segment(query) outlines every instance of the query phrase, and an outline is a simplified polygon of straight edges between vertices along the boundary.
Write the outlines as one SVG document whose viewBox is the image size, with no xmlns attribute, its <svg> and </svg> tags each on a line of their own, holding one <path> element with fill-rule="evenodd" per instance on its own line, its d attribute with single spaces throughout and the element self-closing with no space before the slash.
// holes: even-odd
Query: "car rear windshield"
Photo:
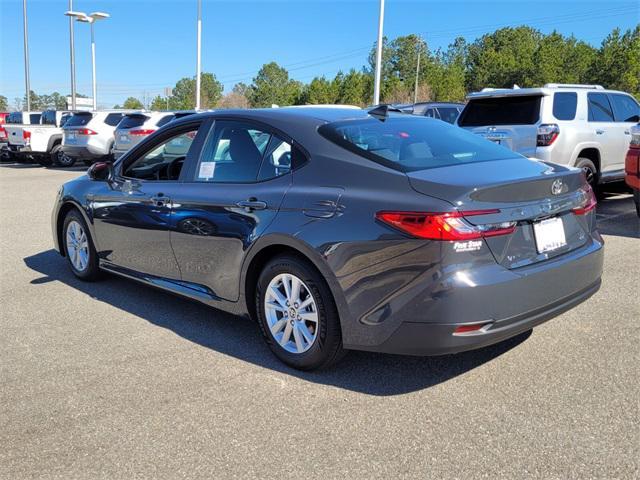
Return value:
<svg viewBox="0 0 640 480">
<path fill-rule="evenodd" d="M 91 120 L 93 118 L 93 114 L 89 113 L 76 113 L 65 123 L 64 127 L 75 127 L 84 126 L 88 124 Z"/>
<path fill-rule="evenodd" d="M 6 121 L 7 124 L 22 124 L 22 119 L 23 117 L 22 112 L 13 112 L 7 116 Z"/>
<path fill-rule="evenodd" d="M 122 119 L 117 125 L 117 129 L 128 129 L 142 126 L 149 118 L 148 116 L 140 114 L 134 114 L 130 115 L 125 115 Z"/>
<path fill-rule="evenodd" d="M 509 125 L 528 125 L 535 124 L 539 118 L 541 96 L 537 95 L 527 96 L 513 96 L 471 99 L 462 112 L 459 119 L 458 124 L 462 126 Z"/>
<path fill-rule="evenodd" d="M 326 124 L 319 128 L 319 133 L 335 143 L 366 158 L 399 171 L 407 172 L 454 165 L 512 158 L 519 155 L 505 148 L 467 131 L 440 121 L 422 117 L 398 117 L 394 116 L 382 121 L 376 119 L 352 120 Z"/>
</svg>

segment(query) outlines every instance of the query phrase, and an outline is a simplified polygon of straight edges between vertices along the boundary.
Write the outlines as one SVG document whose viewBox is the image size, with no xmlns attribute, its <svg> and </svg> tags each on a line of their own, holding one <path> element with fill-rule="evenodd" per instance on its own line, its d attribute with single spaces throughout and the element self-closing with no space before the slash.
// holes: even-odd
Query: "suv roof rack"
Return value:
<svg viewBox="0 0 640 480">
<path fill-rule="evenodd" d="M 547 83 L 543 85 L 543 88 L 576 88 L 591 89 L 604 90 L 603 86 L 595 84 L 591 85 L 587 84 L 573 84 L 551 83 Z"/>
</svg>

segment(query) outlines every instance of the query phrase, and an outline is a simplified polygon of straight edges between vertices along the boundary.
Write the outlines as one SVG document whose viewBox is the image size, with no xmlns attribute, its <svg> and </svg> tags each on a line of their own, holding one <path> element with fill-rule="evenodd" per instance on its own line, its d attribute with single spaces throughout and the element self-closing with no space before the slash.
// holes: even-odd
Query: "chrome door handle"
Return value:
<svg viewBox="0 0 640 480">
<path fill-rule="evenodd" d="M 605 131 L 603 130 L 596 130 L 596 132 L 594 132 L 598 135 L 601 135 L 605 133 Z"/>
<path fill-rule="evenodd" d="M 262 210 L 267 208 L 267 203 L 263 201 L 260 201 L 254 198 L 249 199 L 244 201 L 240 201 L 236 203 L 236 206 L 250 210 Z"/>
</svg>

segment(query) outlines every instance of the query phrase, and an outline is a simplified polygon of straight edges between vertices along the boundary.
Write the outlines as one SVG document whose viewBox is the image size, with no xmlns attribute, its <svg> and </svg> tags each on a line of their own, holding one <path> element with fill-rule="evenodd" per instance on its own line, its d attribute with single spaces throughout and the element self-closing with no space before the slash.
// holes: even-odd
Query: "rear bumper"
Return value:
<svg viewBox="0 0 640 480">
<path fill-rule="evenodd" d="M 107 155 L 106 153 L 99 149 L 90 145 L 85 145 L 81 146 L 75 145 L 63 145 L 62 150 L 67 156 L 77 159 L 85 160 L 95 159 L 99 159 Z"/>
<path fill-rule="evenodd" d="M 640 148 L 630 148 L 627 153 L 625 161 L 625 181 L 628 186 L 634 189 L 640 189 Z"/>
<path fill-rule="evenodd" d="M 603 245 L 598 237 L 584 247 L 539 265 L 510 270 L 501 267 L 467 271 L 459 278 L 458 272 L 452 272 L 439 281 L 440 289 L 435 295 L 432 287 L 414 291 L 414 297 L 395 311 L 389 320 L 403 318 L 397 328 L 375 345 L 344 345 L 349 348 L 389 353 L 415 355 L 441 355 L 476 349 L 502 341 L 528 330 L 574 307 L 587 299 L 599 289 L 603 265 Z M 474 332 L 455 334 L 457 327 L 482 323 L 483 329 Z"/>
</svg>

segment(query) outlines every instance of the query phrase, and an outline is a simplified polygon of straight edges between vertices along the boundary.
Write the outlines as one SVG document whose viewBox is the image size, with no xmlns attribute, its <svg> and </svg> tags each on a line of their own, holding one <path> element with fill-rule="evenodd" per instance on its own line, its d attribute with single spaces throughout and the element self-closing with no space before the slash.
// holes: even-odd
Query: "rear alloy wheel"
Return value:
<svg viewBox="0 0 640 480">
<path fill-rule="evenodd" d="M 83 280 L 94 280 L 99 276 L 99 272 L 97 254 L 92 242 L 88 229 L 84 220 L 79 212 L 75 210 L 71 210 L 65 218 L 63 226 L 63 238 L 65 254 L 72 271 L 77 277 Z"/>
<path fill-rule="evenodd" d="M 76 160 L 74 158 L 70 157 L 63 152 L 61 145 L 56 145 L 51 152 L 51 158 L 53 165 L 64 168 L 68 168 L 74 165 Z"/>
<path fill-rule="evenodd" d="M 330 291 L 321 275 L 305 262 L 295 256 L 282 256 L 271 261 L 264 269 L 258 281 L 256 296 L 256 308 L 260 325 L 265 339 L 274 354 L 285 363 L 295 368 L 306 370 L 328 367 L 341 358 L 344 351 L 342 347 L 340 324 L 336 307 Z"/>
<path fill-rule="evenodd" d="M 594 163 L 590 159 L 586 158 L 578 158 L 576 163 L 576 167 L 582 170 L 589 185 L 595 190 L 598 184 L 598 171 Z"/>
</svg>

